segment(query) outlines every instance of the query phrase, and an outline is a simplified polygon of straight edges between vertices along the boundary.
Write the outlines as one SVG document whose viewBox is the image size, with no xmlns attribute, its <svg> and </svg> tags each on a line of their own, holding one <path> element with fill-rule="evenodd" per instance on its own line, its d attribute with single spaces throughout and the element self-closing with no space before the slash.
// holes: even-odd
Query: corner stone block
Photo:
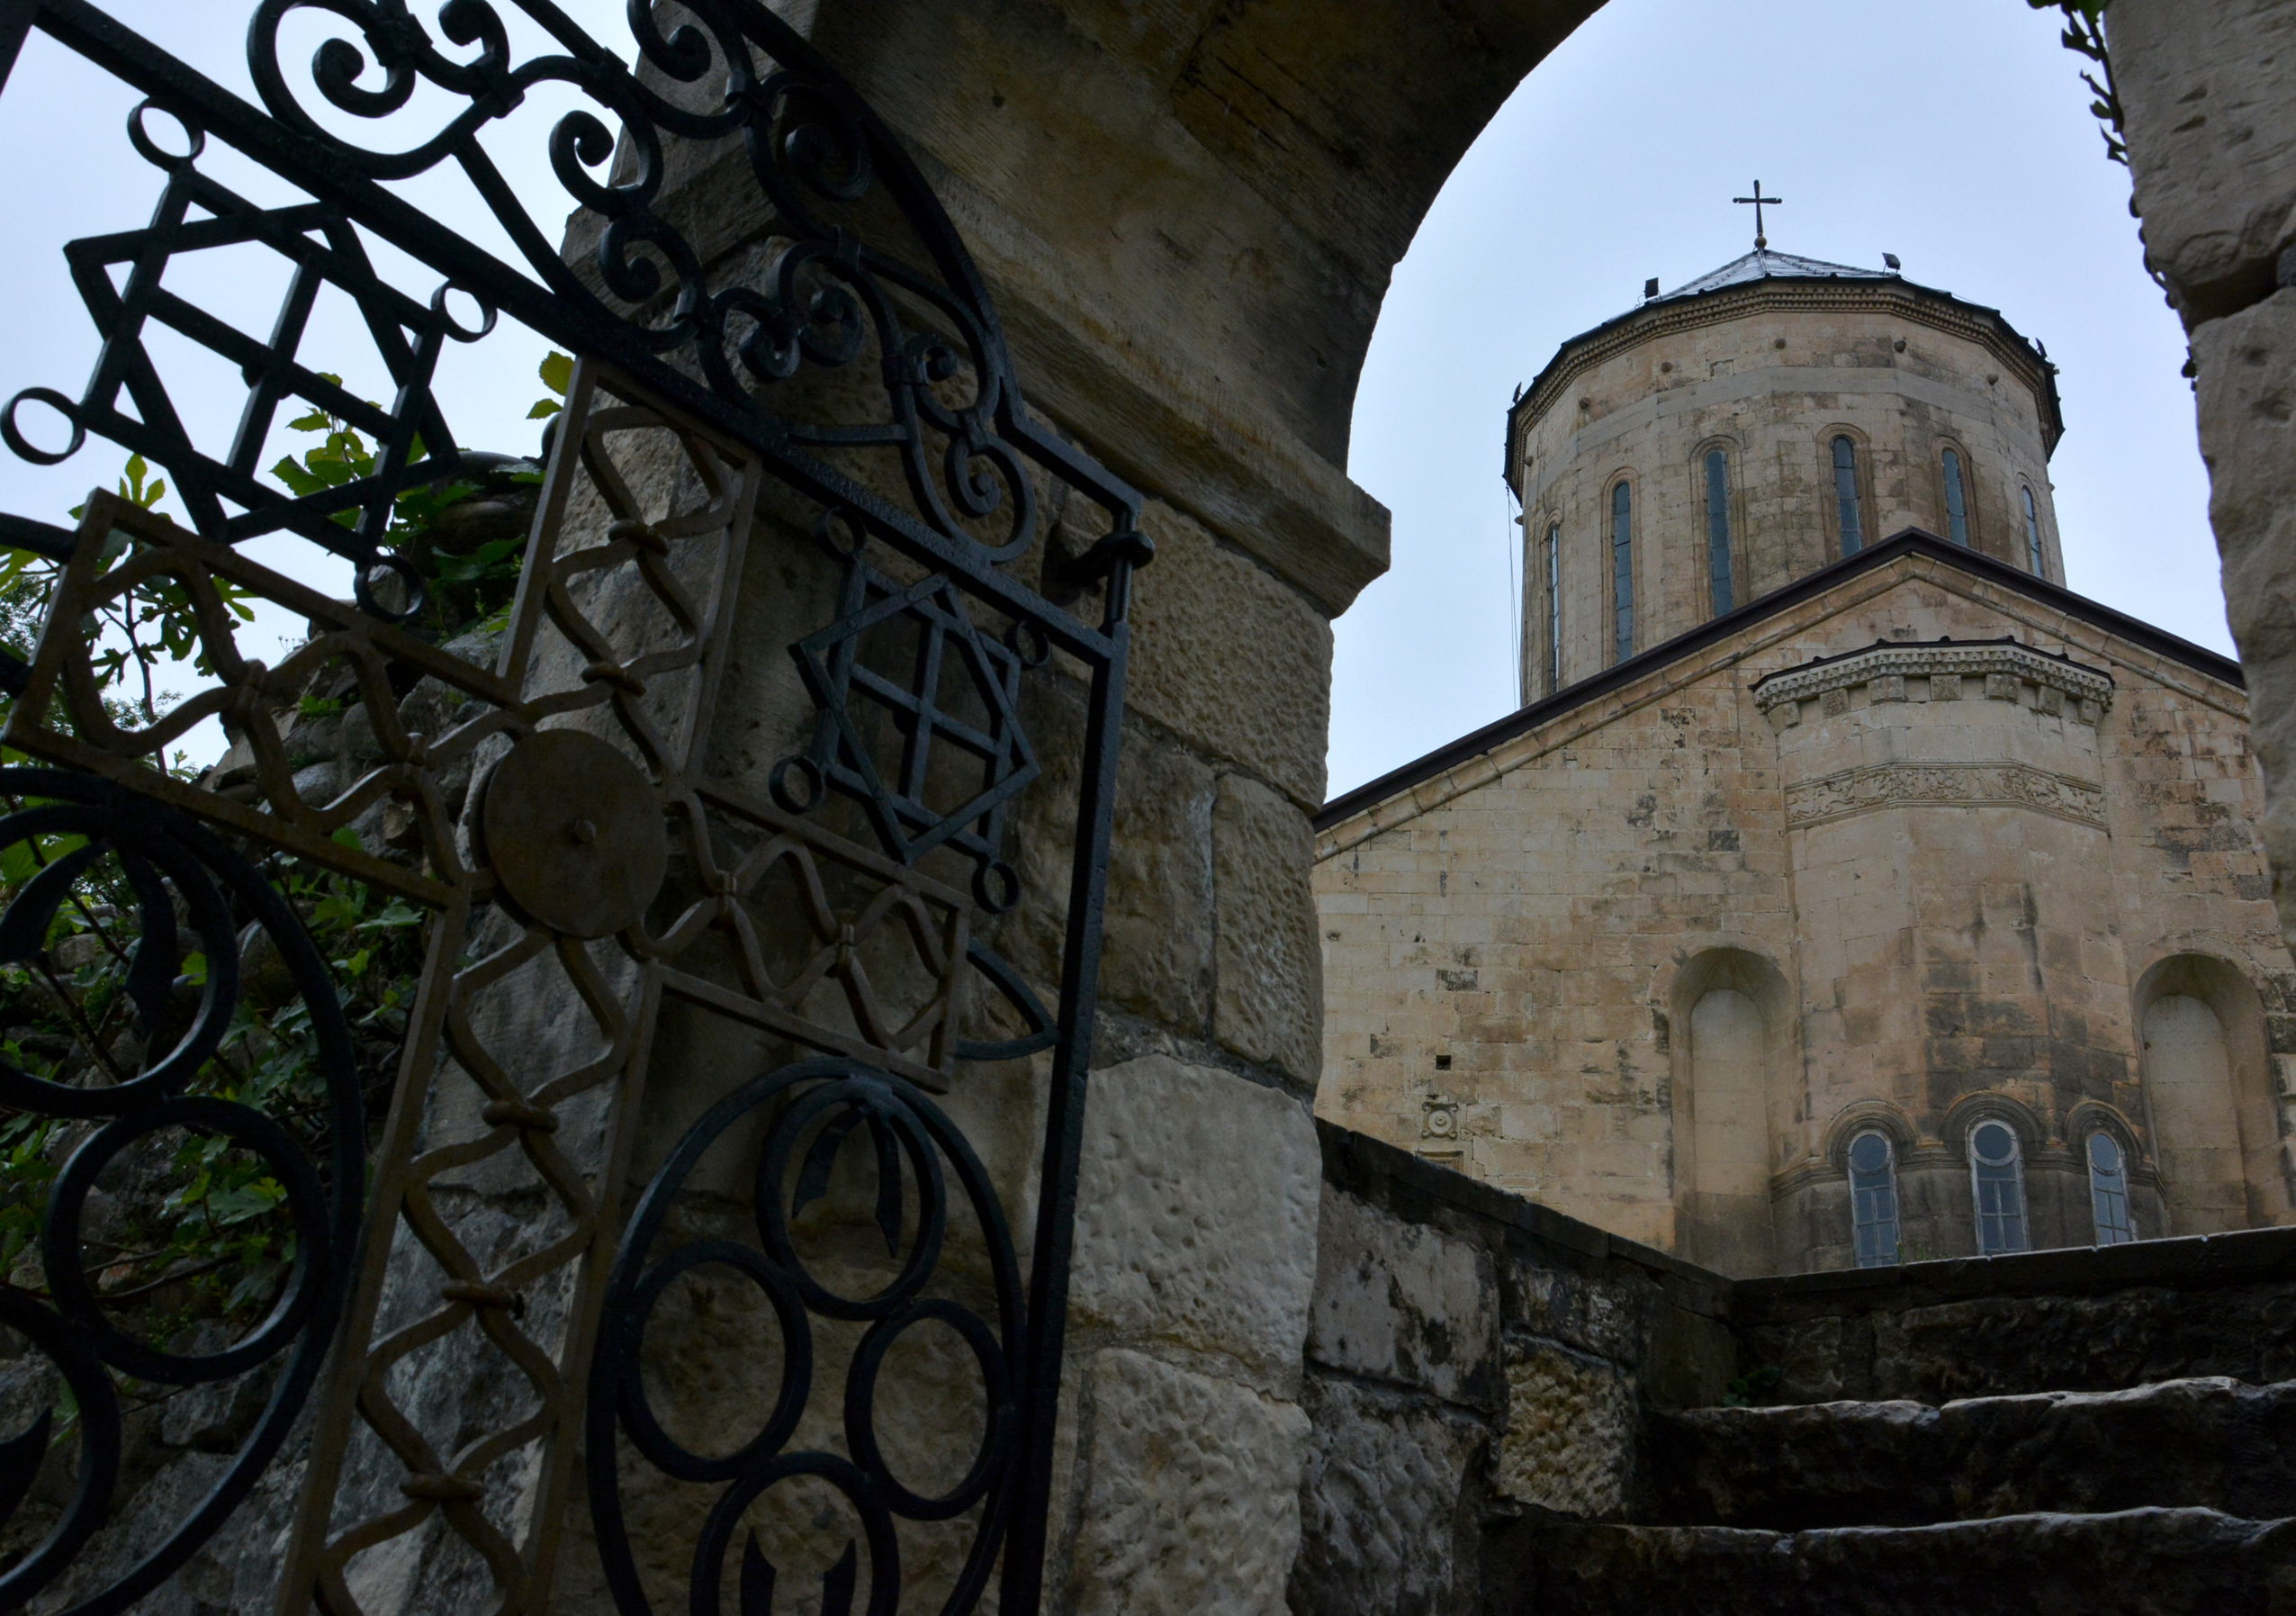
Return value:
<svg viewBox="0 0 2296 1616">
<path fill-rule="evenodd" d="M 1508 1391 L 1507 1416 L 1493 1471 L 1496 1490 L 1517 1502 L 1584 1519 L 1616 1517 L 1625 1506 L 1634 1449 L 1636 1398 L 1632 1382 L 1613 1365 L 1539 1343 L 1509 1348 L 1506 1370 Z"/>
<path fill-rule="evenodd" d="M 1300 1483 L 1311 1431 L 1301 1408 L 1129 1351 L 1112 1350 L 1098 1355 L 1089 1373 L 1081 1523 L 1069 1562 L 1067 1607 L 1079 1616 L 1283 1616 L 1286 1584 L 1300 1544 Z"/>
<path fill-rule="evenodd" d="M 1429 1407 L 1410 1395 L 1313 1376 L 1308 1384 L 1306 1407 L 1313 1424 L 1301 1486 L 1301 1546 L 1291 1576 L 1291 1605 L 1299 1611 L 1429 1612 L 1472 1609 L 1480 1524 L 1472 1499 L 1489 1438 L 1482 1424 L 1455 1411 Z"/>
<path fill-rule="evenodd" d="M 1341 1190 L 1326 1190 L 1318 1236 L 1318 1271 L 1308 1345 L 1310 1359 L 1355 1375 L 1417 1386 L 1452 1401 L 1495 1410 L 1502 1395 L 1494 1266 L 1484 1250 L 1433 1228 L 1400 1220 Z"/>
<path fill-rule="evenodd" d="M 1311 813 L 1325 795 L 1332 632 L 1324 616 L 1297 591 L 1238 553 L 1222 548 L 1201 525 L 1169 507 L 1152 502 L 1143 514 L 1143 526 L 1157 547 L 1155 560 L 1136 581 L 1127 702 L 1202 751 L 1257 772 Z"/>
<path fill-rule="evenodd" d="M 1273 1065 L 1311 1089 L 1320 1073 L 1321 963 L 1311 879 L 1313 835 L 1309 819 L 1298 808 L 1259 783 L 1233 774 L 1221 777 L 1211 819 L 1217 928 L 1214 1031 L 1218 1043 L 1249 1060 Z"/>
<path fill-rule="evenodd" d="M 1260 1378 L 1287 1391 L 1297 1385 L 1314 1282 L 1322 1157 L 1306 1105 L 1244 1077 L 1149 1055 L 1092 1075 L 1087 1106 L 1069 1303 L 1072 1323 L 1233 1359 Z"/>
<path fill-rule="evenodd" d="M 2238 645 L 2250 694 L 2252 734 L 2265 782 L 2266 808 L 2258 826 L 2271 865 L 2282 929 L 2296 937 L 2296 290 L 2282 290 L 2263 302 L 2201 328 L 2194 337 L 2200 436 L 2211 478 L 2210 515 L 2221 558 L 2228 622 Z"/>
<path fill-rule="evenodd" d="M 2106 23 L 2148 260 L 2167 278 L 2189 330 L 2272 284 L 2273 260 L 2296 226 L 2296 82 L 2286 68 L 2296 44 L 2296 8 L 2283 0 L 2219 0 L 2200 6 L 2184 0 L 2117 0 Z"/>
</svg>

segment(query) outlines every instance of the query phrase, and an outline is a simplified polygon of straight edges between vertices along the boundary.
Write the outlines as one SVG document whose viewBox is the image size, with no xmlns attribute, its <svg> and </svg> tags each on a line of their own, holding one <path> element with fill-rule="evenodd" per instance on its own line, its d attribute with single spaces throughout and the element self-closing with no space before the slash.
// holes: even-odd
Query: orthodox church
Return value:
<svg viewBox="0 0 2296 1616">
<path fill-rule="evenodd" d="M 2296 981 L 2254 826 L 2264 806 L 2237 664 L 2066 590 L 2048 464 L 2062 431 L 2055 366 L 1997 312 L 1903 277 L 1757 248 L 1564 343 L 1508 411 L 1506 474 L 1520 504 L 1525 584 L 1520 710 L 1326 805 L 1315 867 L 1328 1007 L 1319 1114 L 1614 1232 L 1739 1277 L 2156 1238 L 2291 1222 L 2296 1153 Z"/>
</svg>

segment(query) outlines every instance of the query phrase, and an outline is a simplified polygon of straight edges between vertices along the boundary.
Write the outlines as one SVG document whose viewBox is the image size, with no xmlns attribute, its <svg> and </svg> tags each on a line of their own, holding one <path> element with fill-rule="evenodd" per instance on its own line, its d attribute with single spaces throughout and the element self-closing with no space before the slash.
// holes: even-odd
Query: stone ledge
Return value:
<svg viewBox="0 0 2296 1616">
<path fill-rule="evenodd" d="M 1641 1269 L 1660 1284 L 1667 1301 L 1688 1311 L 1719 1319 L 1727 1314 L 1733 1282 L 1723 1276 L 1423 1160 L 1409 1151 L 1318 1117 L 1316 1122 L 1327 1183 L 1371 1201 L 1382 1181 L 1393 1185 L 1406 1203 L 1420 1196 L 1476 1218 L 1521 1232 L 1548 1249 L 1540 1254 L 1560 1259 L 1556 1265 L 1583 1271 L 1614 1260 Z M 1407 1221 L 1427 1221 L 1397 1208 Z"/>
<path fill-rule="evenodd" d="M 1775 1277 L 1738 1281 L 1729 1296 L 1732 1323 L 1744 1327 L 1834 1314 L 1897 1312 L 1948 1302 L 1988 1297 L 2100 1294 L 2143 1285 L 2200 1290 L 2272 1279 L 2296 1279 L 2296 1225 L 1986 1258 L 1971 1257 L 1875 1268 Z"/>
<path fill-rule="evenodd" d="M 1990 681 L 2003 676 L 2058 692 L 2083 705 L 2078 715 L 2091 724 L 2111 705 L 2115 686 L 2111 674 L 2010 640 L 1959 643 L 1948 640 L 1913 644 L 1877 641 L 1870 647 L 1766 676 L 1751 688 L 1757 708 L 1766 715 L 1787 703 L 1818 699 L 1830 692 L 1912 677 L 1952 681 L 1942 694 L 1932 685 L 1931 699 L 1958 699 L 1963 693 L 1958 680 L 1982 676 L 1988 680 L 1987 696 L 1994 694 Z M 1896 699 L 1905 699 L 1902 685 L 1895 690 Z"/>
</svg>

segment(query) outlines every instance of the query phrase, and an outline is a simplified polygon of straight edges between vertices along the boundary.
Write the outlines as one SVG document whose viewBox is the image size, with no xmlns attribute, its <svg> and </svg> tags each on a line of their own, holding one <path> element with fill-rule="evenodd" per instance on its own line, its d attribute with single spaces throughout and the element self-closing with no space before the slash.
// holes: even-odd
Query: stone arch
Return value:
<svg viewBox="0 0 2296 1616">
<path fill-rule="evenodd" d="M 1599 0 L 1540 5 L 1430 9 L 1401 0 L 1277 0 L 1247 5 L 1186 0 L 1147 9 L 1098 4 L 945 5 L 815 0 L 804 30 L 904 138 L 961 224 L 1036 404 L 1137 483 L 1218 530 L 1335 615 L 1387 564 L 1387 512 L 1344 474 L 1355 391 L 1392 270 L 1453 168 L 1524 77 L 1599 7 Z"/>
<path fill-rule="evenodd" d="M 2172 954 L 2152 964 L 2138 979 L 2132 1005 L 2152 1143 L 2169 1234 L 2203 1233 L 2291 1221 L 2290 1193 L 2281 1165 L 2280 1127 L 2263 998 L 2244 970 L 2219 955 L 2194 952 Z"/>
<path fill-rule="evenodd" d="M 1797 1151 L 1795 1017 L 1787 978 L 1771 961 L 1747 949 L 1724 946 L 1702 951 L 1682 964 L 1667 988 L 1673 1071 L 1674 1195 L 1679 1253 L 1735 1277 L 1778 1271 L 1770 1186 L 1782 1155 Z"/>
</svg>

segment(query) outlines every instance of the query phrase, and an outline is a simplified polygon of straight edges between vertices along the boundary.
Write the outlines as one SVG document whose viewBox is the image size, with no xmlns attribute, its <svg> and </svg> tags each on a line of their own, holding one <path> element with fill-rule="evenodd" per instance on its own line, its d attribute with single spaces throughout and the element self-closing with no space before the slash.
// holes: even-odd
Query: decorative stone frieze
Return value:
<svg viewBox="0 0 2296 1616">
<path fill-rule="evenodd" d="M 2015 763 L 1898 763 L 1866 766 L 1788 785 L 1786 795 L 1787 826 L 1796 829 L 1874 809 L 1906 806 L 2016 806 L 2102 827 L 2106 824 L 2104 793 L 2102 785 Z"/>
<path fill-rule="evenodd" d="M 1847 710 L 1847 691 L 1868 686 L 1872 701 L 1908 700 L 1908 679 L 1927 679 L 1930 700 L 1965 699 L 1964 680 L 1981 680 L 1986 700 L 2021 700 L 2024 685 L 2036 688 L 2035 706 L 2044 712 L 2066 714 L 2093 726 L 2111 703 L 2115 686 L 2111 674 L 2009 640 L 1974 643 L 1942 641 L 1912 644 L 1880 641 L 1867 649 L 1814 662 L 1766 677 L 1752 688 L 1755 705 L 1780 728 L 1799 721 L 1799 703 L 1816 699 L 1829 717 Z"/>
</svg>

